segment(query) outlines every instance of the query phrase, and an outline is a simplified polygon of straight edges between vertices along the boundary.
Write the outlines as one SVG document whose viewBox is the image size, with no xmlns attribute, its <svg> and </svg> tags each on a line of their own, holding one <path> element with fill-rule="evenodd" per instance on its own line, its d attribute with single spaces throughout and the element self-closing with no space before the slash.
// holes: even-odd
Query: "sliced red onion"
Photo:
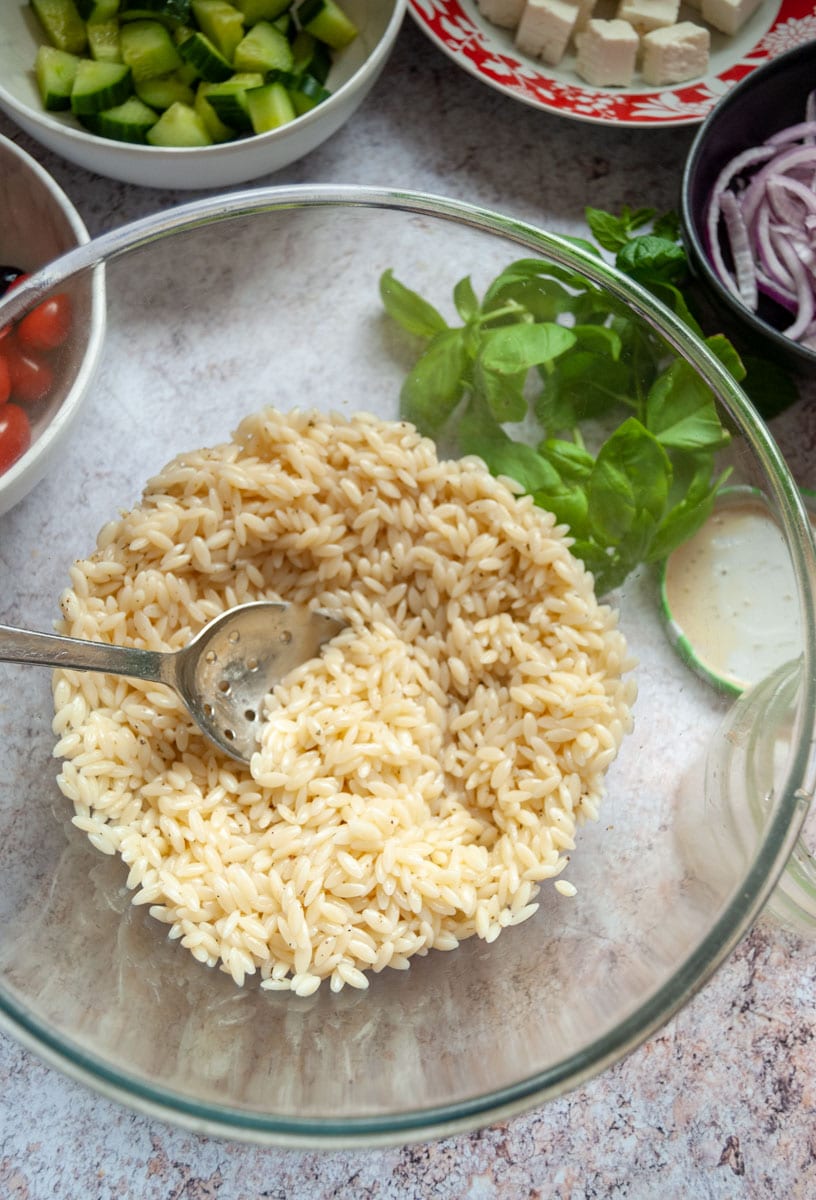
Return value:
<svg viewBox="0 0 816 1200">
<path fill-rule="evenodd" d="M 816 349 L 816 89 L 807 97 L 804 120 L 769 137 L 763 145 L 750 148 L 730 160 L 717 176 L 706 213 L 706 234 L 712 266 L 725 287 L 755 313 L 762 294 L 795 315 L 785 334 Z"/>
</svg>

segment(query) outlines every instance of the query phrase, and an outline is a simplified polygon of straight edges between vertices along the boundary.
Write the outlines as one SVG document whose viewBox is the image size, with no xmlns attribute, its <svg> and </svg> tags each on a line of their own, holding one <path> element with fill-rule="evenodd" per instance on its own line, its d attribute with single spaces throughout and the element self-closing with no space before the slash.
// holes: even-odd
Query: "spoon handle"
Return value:
<svg viewBox="0 0 816 1200">
<path fill-rule="evenodd" d="M 58 667 L 70 669 L 105 672 L 159 682 L 170 682 L 167 673 L 167 660 L 173 656 L 160 652 L 82 640 L 36 631 L 29 631 L 0 625 L 0 661 Z"/>
</svg>

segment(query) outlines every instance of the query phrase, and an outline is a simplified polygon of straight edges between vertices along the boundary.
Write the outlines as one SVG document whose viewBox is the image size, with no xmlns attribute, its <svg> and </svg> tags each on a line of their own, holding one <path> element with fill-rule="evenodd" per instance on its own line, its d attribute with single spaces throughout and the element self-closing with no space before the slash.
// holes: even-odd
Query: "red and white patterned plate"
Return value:
<svg viewBox="0 0 816 1200">
<path fill-rule="evenodd" d="M 481 16 L 474 0 L 408 0 L 409 11 L 422 29 L 458 65 L 493 88 L 534 107 L 584 121 L 622 126 L 673 126 L 699 123 L 729 88 L 760 65 L 799 44 L 816 38 L 816 4 L 811 0 L 766 0 L 734 38 L 712 31 L 710 70 L 704 78 L 652 91 L 636 81 L 627 88 L 599 88 L 584 84 L 574 70 L 572 54 L 555 68 L 519 54 L 514 45 L 512 33 L 492 25 Z M 699 12 L 681 9 L 681 18 L 700 21 Z"/>
</svg>

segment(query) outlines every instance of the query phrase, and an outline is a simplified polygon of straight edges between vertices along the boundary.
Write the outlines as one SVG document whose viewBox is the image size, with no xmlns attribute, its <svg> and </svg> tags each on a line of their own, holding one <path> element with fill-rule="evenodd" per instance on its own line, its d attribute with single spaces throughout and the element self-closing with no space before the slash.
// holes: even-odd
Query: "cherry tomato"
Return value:
<svg viewBox="0 0 816 1200">
<path fill-rule="evenodd" d="M 7 403 L 0 408 L 0 472 L 6 471 L 28 448 L 31 441 L 31 432 L 30 425 L 27 415 L 17 404 Z"/>
<path fill-rule="evenodd" d="M 70 332 L 71 320 L 71 305 L 69 297 L 64 294 L 59 294 L 42 302 L 20 320 L 16 330 L 18 340 L 21 347 L 27 350 L 48 350 L 56 348 L 63 344 Z"/>
<path fill-rule="evenodd" d="M 11 383 L 10 374 L 6 358 L 0 353 L 0 405 L 5 404 L 9 399 L 11 392 Z"/>
<path fill-rule="evenodd" d="M 51 390 L 53 383 L 53 371 L 49 363 L 35 354 L 25 352 L 17 344 L 15 338 L 8 338 L 3 345 L 3 355 L 6 361 L 10 377 L 13 399 L 23 403 L 31 403 L 43 399 Z"/>
</svg>

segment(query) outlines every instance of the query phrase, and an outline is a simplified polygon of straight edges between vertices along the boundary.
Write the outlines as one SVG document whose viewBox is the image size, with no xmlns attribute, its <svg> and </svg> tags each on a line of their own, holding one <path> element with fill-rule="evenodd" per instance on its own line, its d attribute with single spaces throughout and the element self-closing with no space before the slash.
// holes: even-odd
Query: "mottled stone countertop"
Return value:
<svg viewBox="0 0 816 1200">
<path fill-rule="evenodd" d="M 571 1094 L 540 1109 L 479 1132 L 406 1148 L 321 1154 L 256 1148 L 187 1133 L 126 1110 L 56 1073 L 7 1037 L 0 1035 L 0 1200 L 216 1200 L 352 1200 L 412 1197 L 445 1200 L 522 1200 L 526 1197 L 579 1197 L 802 1198 L 816 1196 L 816 941 L 802 940 L 763 917 L 721 970 L 672 1022 L 624 1061 Z M 563 232 L 582 232 L 585 203 L 616 211 L 623 205 L 676 206 L 682 164 L 694 130 L 619 130 L 585 125 L 538 113 L 494 92 L 452 66 L 408 19 L 384 75 L 352 121 L 328 144 L 267 182 L 341 182 L 409 187 L 463 198 Z M 48 153 L 0 117 L 0 131 L 37 156 L 66 190 L 93 234 L 190 198 L 190 194 L 141 189 L 93 176 Z M 813 446 L 813 429 L 799 439 L 800 448 Z"/>
</svg>

